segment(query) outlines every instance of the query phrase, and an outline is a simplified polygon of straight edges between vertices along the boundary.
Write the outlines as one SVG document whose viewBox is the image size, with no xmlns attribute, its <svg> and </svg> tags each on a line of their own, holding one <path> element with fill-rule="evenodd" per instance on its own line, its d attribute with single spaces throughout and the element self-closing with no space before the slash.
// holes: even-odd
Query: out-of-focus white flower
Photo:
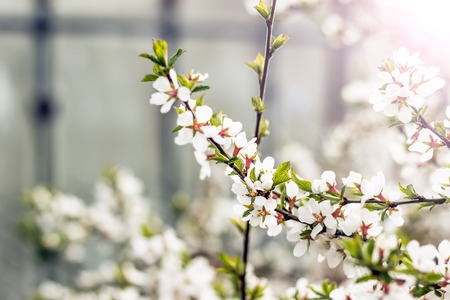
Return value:
<svg viewBox="0 0 450 300">
<path fill-rule="evenodd" d="M 417 240 L 411 240 L 406 247 L 406 249 L 412 260 L 415 269 L 421 272 L 431 272 L 435 271 L 437 266 L 436 261 L 439 256 L 439 252 L 437 251 L 436 247 L 430 244 L 421 246 Z"/>
<path fill-rule="evenodd" d="M 194 73 L 193 69 L 192 71 L 191 69 L 188 74 L 188 80 L 190 81 L 194 81 L 198 83 L 200 83 L 206 80 L 209 76 L 207 73 L 203 74 L 199 73 L 200 72 Z"/>
<path fill-rule="evenodd" d="M 428 129 L 422 127 L 414 136 L 409 139 L 411 140 L 412 138 L 413 142 L 409 147 L 409 151 L 418 152 L 422 154 L 420 158 L 421 162 L 426 162 L 432 158 L 435 150 L 445 145 L 440 139 L 440 138 Z M 429 124 L 433 126 L 433 123 Z"/>
<path fill-rule="evenodd" d="M 436 77 L 439 70 L 438 68 L 426 68 L 418 58 L 419 53 L 410 55 L 408 50 L 402 47 L 393 54 L 393 60 L 388 60 L 382 72 L 378 74 L 381 82 L 374 94 L 369 98 L 369 102 L 372 103 L 375 111 L 382 111 L 387 116 L 391 117 L 395 116 L 403 123 L 409 123 L 412 119 L 412 115 L 414 111 L 422 108 L 425 102 L 425 98 L 429 96 L 444 86 L 445 82 L 440 78 Z"/>
<path fill-rule="evenodd" d="M 450 168 L 441 168 L 436 170 L 432 176 L 434 184 L 433 183 L 432 189 L 439 194 L 444 196 L 446 197 L 450 197 Z"/>
<path fill-rule="evenodd" d="M 361 193 L 362 191 L 363 195 L 361 198 L 361 203 L 362 205 L 366 202 L 365 201 L 374 197 L 379 197 L 381 194 L 384 188 L 385 184 L 385 179 L 384 175 L 380 170 L 376 175 L 373 176 L 369 179 L 364 179 L 361 183 Z"/>
<path fill-rule="evenodd" d="M 373 236 L 377 234 L 381 229 L 378 225 L 379 219 L 379 215 L 367 209 L 362 207 L 358 204 L 349 204 L 342 207 L 341 211 L 341 215 L 338 219 L 338 228 L 342 230 L 348 237 L 359 229 L 361 236 Z"/>
<path fill-rule="evenodd" d="M 312 297 L 316 296 L 311 290 L 309 287 L 310 284 L 307 278 L 299 278 L 296 283 L 295 287 L 291 287 L 286 290 L 286 295 L 290 300 L 291 298 L 296 299 L 308 299 Z"/>
</svg>

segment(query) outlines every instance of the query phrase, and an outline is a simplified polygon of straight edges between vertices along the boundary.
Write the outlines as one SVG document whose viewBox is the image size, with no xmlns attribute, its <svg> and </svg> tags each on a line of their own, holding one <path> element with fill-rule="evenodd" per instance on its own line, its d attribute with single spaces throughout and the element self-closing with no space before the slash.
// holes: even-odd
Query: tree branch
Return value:
<svg viewBox="0 0 450 300">
<path fill-rule="evenodd" d="M 412 107 L 413 111 L 416 113 L 419 118 L 420 122 L 420 125 L 422 125 L 422 127 L 429 129 L 432 133 L 439 137 L 444 144 L 445 144 L 448 149 L 450 149 L 450 140 L 445 136 L 440 133 L 427 121 L 425 119 L 418 111 L 416 108 Z"/>
<path fill-rule="evenodd" d="M 265 91 L 267 83 L 267 79 L 270 62 L 273 52 L 271 45 L 272 34 L 274 22 L 276 4 L 277 0 L 272 0 L 271 13 L 268 20 L 266 20 L 266 25 L 267 29 L 266 34 L 265 49 L 263 70 L 262 75 L 259 81 L 259 97 L 264 104 Z M 254 135 L 257 139 L 256 142 L 259 146 L 261 139 L 259 132 L 260 130 L 260 126 L 262 118 L 262 112 L 257 112 L 256 119 L 256 123 Z"/>
<path fill-rule="evenodd" d="M 445 198 L 426 198 L 422 196 L 418 196 L 417 198 L 411 199 L 405 201 L 385 202 L 375 199 L 369 199 L 365 201 L 365 203 L 378 204 L 382 204 L 386 205 L 391 208 L 394 208 L 401 205 L 415 204 L 426 203 L 439 204 L 443 204 L 447 201 L 446 200 Z M 357 203 L 361 203 L 361 201 L 359 200 L 350 200 L 344 197 L 344 205 L 346 204 Z"/>
</svg>

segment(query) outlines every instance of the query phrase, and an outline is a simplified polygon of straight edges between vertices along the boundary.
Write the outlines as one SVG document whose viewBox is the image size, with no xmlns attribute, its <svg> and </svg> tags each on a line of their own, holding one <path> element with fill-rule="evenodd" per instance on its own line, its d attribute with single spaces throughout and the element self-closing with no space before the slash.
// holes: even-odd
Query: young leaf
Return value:
<svg viewBox="0 0 450 300">
<path fill-rule="evenodd" d="M 263 68 L 264 66 L 264 56 L 260 53 L 258 53 L 256 57 L 253 61 L 249 62 L 246 62 L 246 65 L 253 69 L 256 73 L 258 75 L 258 79 L 261 80 Z"/>
<path fill-rule="evenodd" d="M 198 85 L 197 87 L 196 85 L 192 91 L 192 93 L 203 91 L 207 90 L 211 87 L 204 85 Z"/>
<path fill-rule="evenodd" d="M 280 48 L 285 45 L 288 39 L 289 41 L 289 36 L 284 36 L 281 34 L 276 37 L 272 36 L 271 43 L 271 47 L 273 52 L 274 51 Z"/>
<path fill-rule="evenodd" d="M 158 40 L 154 39 L 153 42 L 153 48 L 155 55 L 157 59 L 163 67 L 167 67 L 168 65 L 168 46 L 166 41 L 164 40 Z"/>
<path fill-rule="evenodd" d="M 142 80 L 140 81 L 143 82 L 150 82 L 155 81 L 158 77 L 157 75 L 153 74 L 146 74 Z"/>
<path fill-rule="evenodd" d="M 269 120 L 264 119 L 264 117 L 262 117 L 260 123 L 259 133 L 259 137 L 261 137 L 261 138 L 269 135 L 270 134 L 269 127 Z"/>
<path fill-rule="evenodd" d="M 244 234 L 245 230 L 245 224 L 241 221 L 237 219 L 233 218 L 230 218 L 230 219 L 233 224 L 238 230 L 241 234 Z"/>
<path fill-rule="evenodd" d="M 176 133 L 177 132 L 183 128 L 184 127 L 180 125 L 176 127 L 172 130 L 172 133 Z"/>
<path fill-rule="evenodd" d="M 263 103 L 260 97 L 254 98 L 256 97 L 252 97 L 252 104 L 254 108 L 254 111 L 261 113 L 265 111 L 266 110 L 266 106 Z"/>
<path fill-rule="evenodd" d="M 261 16 L 266 20 L 268 20 L 270 16 L 271 9 L 268 9 L 266 4 L 265 2 L 261 0 L 258 5 L 254 7 Z"/>
<path fill-rule="evenodd" d="M 312 183 L 306 180 L 298 178 L 294 170 L 291 169 L 291 175 L 292 179 L 297 185 L 301 190 L 308 192 L 312 192 Z"/>
<path fill-rule="evenodd" d="M 446 130 L 443 122 L 441 121 L 436 121 L 438 122 L 434 122 L 434 127 L 437 132 L 444 136 L 446 136 Z"/>
<path fill-rule="evenodd" d="M 290 178 L 289 174 L 290 166 L 290 162 L 288 161 L 279 165 L 276 170 L 273 176 L 273 187 L 274 187 L 289 180 Z"/>
<path fill-rule="evenodd" d="M 159 60 L 156 56 L 145 53 L 141 54 L 140 53 L 139 57 L 147 58 L 148 59 L 155 63 L 157 65 L 163 65 L 164 62 Z"/>
<path fill-rule="evenodd" d="M 179 48 L 175 54 L 170 57 L 168 64 L 169 68 L 173 68 L 174 65 L 178 59 L 182 54 L 186 52 L 184 49 Z"/>
<path fill-rule="evenodd" d="M 399 183 L 398 185 L 401 192 L 406 195 L 406 198 L 413 199 L 418 197 L 417 193 L 415 192 L 414 187 L 410 184 L 405 188 Z"/>
</svg>

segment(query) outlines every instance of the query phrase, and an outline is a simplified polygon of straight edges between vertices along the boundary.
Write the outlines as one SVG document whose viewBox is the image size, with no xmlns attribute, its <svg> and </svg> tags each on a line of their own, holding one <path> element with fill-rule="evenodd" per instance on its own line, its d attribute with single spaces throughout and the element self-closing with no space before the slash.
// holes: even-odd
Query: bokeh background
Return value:
<svg viewBox="0 0 450 300">
<path fill-rule="evenodd" d="M 143 181 L 153 206 L 167 223 L 176 223 L 179 213 L 169 203 L 175 198 L 195 198 L 203 194 L 209 182 L 201 182 L 191 149 L 174 146 L 171 132 L 174 126 L 175 116 L 162 115 L 147 102 L 153 90 L 151 85 L 139 82 L 144 74 L 151 72 L 152 65 L 137 55 L 151 51 L 152 38 L 167 39 L 173 53 L 179 46 L 187 50 L 179 63 L 179 71 L 186 72 L 192 69 L 209 74 L 208 84 L 212 87 L 205 99 L 211 106 L 242 122 L 246 131 L 253 132 L 254 120 L 250 99 L 258 93 L 256 77 L 245 64 L 263 50 L 265 29 L 263 21 L 248 11 L 248 2 L 237 0 L 95 0 L 0 0 L 0 294 L 2 299 L 23 299 L 38 280 L 31 248 L 18 235 L 17 227 L 22 211 L 20 200 L 23 191 L 43 182 L 89 201 L 92 197 L 93 184 L 106 165 L 122 165 L 132 169 Z M 328 134 L 352 113 L 355 120 L 360 111 L 348 108 L 349 102 L 361 108 L 360 100 L 366 100 L 379 63 L 400 46 L 408 46 L 412 52 L 421 51 L 423 60 L 442 67 L 441 77 L 448 78 L 449 25 L 445 16 L 450 10 L 444 1 L 429 1 L 425 6 L 418 1 L 359 1 L 355 0 L 301 1 L 278 0 L 291 8 L 281 13 L 274 32 L 288 35 L 292 38 L 273 58 L 267 93 L 268 117 L 272 135 L 264 140 L 262 150 L 265 155 L 273 155 L 279 163 L 287 155 L 297 154 L 306 176 L 311 179 L 319 175 L 320 168 L 336 165 L 336 160 L 327 160 L 326 144 L 329 140 Z M 355 156 L 347 159 L 367 167 L 366 172 L 376 172 L 380 166 L 379 160 L 367 160 L 367 152 L 364 161 Z M 383 146 L 375 151 L 383 158 Z M 447 98 L 445 92 L 440 97 L 444 104 Z M 313 163 L 301 157 L 310 157 L 318 163 Z M 350 170 L 349 166 L 338 165 L 343 170 Z M 213 173 L 221 176 L 222 168 Z"/>
</svg>

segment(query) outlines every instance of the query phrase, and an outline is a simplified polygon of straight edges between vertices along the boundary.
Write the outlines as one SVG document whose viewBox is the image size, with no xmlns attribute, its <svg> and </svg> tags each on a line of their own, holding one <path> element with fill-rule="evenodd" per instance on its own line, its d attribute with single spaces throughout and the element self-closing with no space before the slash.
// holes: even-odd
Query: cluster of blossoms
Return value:
<svg viewBox="0 0 450 300">
<path fill-rule="evenodd" d="M 56 252 L 62 252 L 67 259 L 72 261 L 76 261 L 83 258 L 84 252 L 82 245 L 85 241 L 91 230 L 91 223 L 88 216 L 89 210 L 81 199 L 75 196 L 62 193 L 43 186 L 37 186 L 23 198 L 27 209 L 21 223 L 21 228 L 26 237 L 33 241 L 36 246 L 36 250 L 41 254 Z"/>
<path fill-rule="evenodd" d="M 359 270 L 359 278 L 365 278 L 358 281 L 350 280 L 338 287 L 333 284 L 325 283 L 321 285 L 309 283 L 306 278 L 299 279 L 295 287 L 289 288 L 282 299 L 290 300 L 299 299 L 316 299 L 319 295 L 326 299 L 339 300 L 367 299 L 379 300 L 414 299 L 419 298 L 424 300 L 437 299 L 449 299 L 449 291 L 448 287 L 449 277 L 450 241 L 442 240 L 437 249 L 434 245 L 421 245 L 415 240 L 409 242 L 403 249 L 394 235 L 385 235 L 381 238 L 370 242 L 372 246 L 356 249 L 349 246 L 349 249 L 360 251 L 359 260 L 366 260 L 366 264 L 376 266 L 380 273 L 376 276 L 363 268 Z M 421 278 L 433 282 L 428 286 L 417 282 L 417 277 L 409 275 L 418 272 Z M 389 262 L 394 259 L 401 260 L 403 264 L 393 267 Z M 376 277 L 381 275 L 387 275 L 382 279 Z"/>
<path fill-rule="evenodd" d="M 74 277 L 74 285 L 70 287 L 55 281 L 47 280 L 41 283 L 36 293 L 37 298 L 43 300 L 70 299 L 74 300 L 93 299 L 143 300 L 148 299 L 199 299 L 210 300 L 219 299 L 214 290 L 213 283 L 216 279 L 215 270 L 206 258 L 201 256 L 190 258 L 185 242 L 179 239 L 171 228 L 160 229 L 160 221 L 151 214 L 148 200 L 143 195 L 143 183 L 127 169 L 113 167 L 106 170 L 102 179 L 97 182 L 94 192 L 95 200 L 89 207 L 81 199 L 42 187 L 36 187 L 26 198 L 27 209 L 22 224 L 27 237 L 32 241 L 41 254 L 51 253 L 72 264 L 72 270 L 78 270 L 78 275 Z M 98 266 L 92 269 L 85 266 L 93 256 L 98 258 Z M 91 242 L 96 242 L 98 247 L 92 248 Z"/>
<path fill-rule="evenodd" d="M 413 114 L 424 107 L 425 103 L 425 98 L 433 94 L 444 86 L 444 81 L 437 76 L 440 68 L 432 67 L 426 67 L 423 62 L 419 59 L 419 53 L 415 53 L 411 56 L 406 48 L 401 48 L 393 54 L 393 59 L 387 60 L 384 65 L 380 69 L 378 76 L 381 81 L 376 92 L 371 96 L 369 100 L 373 105 L 375 111 L 383 111 L 384 115 L 391 117 L 395 116 L 404 124 L 408 123 L 412 120 Z"/>
<path fill-rule="evenodd" d="M 406 124 L 413 122 L 416 126 L 407 126 L 405 131 L 408 137 L 409 150 L 421 153 L 421 161 L 424 162 L 433 158 L 433 151 L 443 146 L 448 145 L 448 134 L 447 129 L 449 125 L 449 121 L 428 123 L 424 120 L 422 115 L 426 108 L 426 98 L 430 96 L 443 87 L 445 83 L 443 79 L 436 77 L 439 71 L 439 67 L 427 67 L 419 58 L 419 53 L 410 54 L 405 48 L 401 48 L 393 54 L 393 59 L 388 59 L 380 69 L 382 71 L 378 73 L 380 81 L 376 91 L 372 94 L 369 100 L 373 105 L 374 111 L 383 111 L 384 115 L 391 117 L 396 117 L 401 123 Z M 450 108 L 447 108 L 447 118 L 450 113 Z"/>
<path fill-rule="evenodd" d="M 417 283 L 405 284 L 406 279 L 389 275 L 403 270 L 392 269 L 390 260 L 394 254 L 411 260 L 406 268 L 412 272 L 422 272 L 419 261 L 414 259 L 415 255 L 413 246 L 402 249 L 396 240 L 384 237 L 382 233 L 384 224 L 388 222 L 396 227 L 404 224 L 400 205 L 424 202 L 432 205 L 446 203 L 446 198 L 427 199 L 417 194 L 411 185 L 390 191 L 385 187 L 385 176 L 381 171 L 369 178 L 364 178 L 361 174 L 351 171 L 347 177 L 342 179 L 342 187 L 338 186 L 335 173 L 331 171 L 323 172 L 320 179 L 310 181 L 297 177 L 287 161 L 276 167 L 273 157 L 262 158 L 258 152 L 259 136 L 248 139 L 239 122 L 235 122 L 220 113 L 216 113 L 203 102 L 203 97 L 194 98 L 193 94 L 201 88 L 196 84 L 206 76 L 176 76 L 173 65 L 166 61 L 167 54 L 158 60 L 158 47 L 162 47 L 164 41 L 154 41 L 155 55 L 152 59 L 158 72 L 149 77 L 158 92 L 152 95 L 150 104 L 163 105 L 165 113 L 178 99 L 181 105 L 174 110 L 178 113 L 175 143 L 179 145 L 192 144 L 195 151 L 195 157 L 202 167 L 200 179 L 210 176 L 209 162 L 213 160 L 228 165 L 225 174 L 233 180 L 231 189 L 239 202 L 233 208 L 243 222 L 266 229 L 269 236 L 279 235 L 284 226 L 288 227 L 287 240 L 296 243 L 293 252 L 298 258 L 309 252 L 320 261 L 326 260 L 330 268 L 334 268 L 344 261 L 344 270 L 348 278 L 355 278 L 369 274 L 366 280 L 359 280 L 362 286 L 354 286 L 362 296 L 364 290 L 370 299 L 398 299 L 404 292 L 406 300 L 416 295 Z M 427 123 L 421 119 L 425 99 L 443 86 L 443 81 L 436 77 L 438 69 L 425 67 L 416 54 L 410 56 L 405 48 L 394 53 L 394 60 L 388 60 L 379 76 L 384 81 L 370 100 L 377 112 L 383 110 L 386 116 L 397 116 L 402 123 L 409 123 L 414 119 L 425 128 Z M 440 196 L 447 197 L 450 179 L 448 171 L 439 171 L 439 185 L 433 188 Z M 351 250 L 355 241 L 370 242 L 369 261 L 361 261 L 360 252 Z M 327 295 L 333 299 L 354 299 L 353 290 L 336 289 L 335 296 Z M 442 282 L 447 275 L 441 272 L 433 280 Z M 386 277 L 382 278 L 378 273 L 380 268 L 388 268 Z M 261 103 L 254 101 L 255 111 L 262 113 Z M 436 286 L 432 291 L 442 296 L 445 291 Z M 166 94 L 163 101 L 156 101 L 162 91 Z M 374 241 L 389 240 L 380 246 Z M 430 292 L 432 288 L 427 286 L 420 291 Z M 168 85 L 160 89 L 160 82 L 164 82 Z"/>
</svg>

